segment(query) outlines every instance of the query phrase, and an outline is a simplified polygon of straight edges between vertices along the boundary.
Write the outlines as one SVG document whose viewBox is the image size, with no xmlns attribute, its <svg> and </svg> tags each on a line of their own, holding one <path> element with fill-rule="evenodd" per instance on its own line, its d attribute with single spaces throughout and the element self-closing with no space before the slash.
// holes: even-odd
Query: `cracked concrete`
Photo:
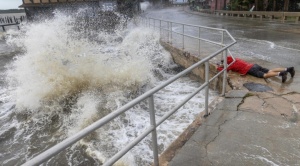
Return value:
<svg viewBox="0 0 300 166">
<path fill-rule="evenodd" d="M 236 165 L 290 165 L 300 165 L 300 127 L 298 118 L 298 113 L 300 109 L 299 93 L 291 93 L 279 94 L 276 92 L 251 92 L 244 90 L 232 90 L 227 93 L 221 102 L 217 103 L 215 108 L 207 119 L 203 119 L 202 124 L 185 144 L 182 148 L 177 150 L 174 157 L 165 165 L 176 166 L 200 166 L 212 165 L 216 166 L 221 165 L 235 166 Z"/>
<path fill-rule="evenodd" d="M 215 111 L 211 112 L 209 118 L 205 119 L 205 124 L 204 122 L 187 142 L 180 150 L 178 154 L 181 154 L 175 156 L 169 164 L 170 165 L 183 165 L 181 166 L 187 165 L 191 166 L 192 165 L 214 165 L 214 160 L 210 158 L 211 150 L 211 145 L 215 140 L 219 138 L 219 136 L 222 131 L 221 126 L 225 124 L 235 118 L 238 114 L 237 109 L 239 103 L 244 97 L 236 97 L 239 96 L 238 92 L 235 92 L 227 98 L 221 102 L 217 104 L 216 108 L 222 111 Z M 235 111 L 226 111 L 230 109 Z M 233 102 L 235 104 L 229 104 Z"/>
<path fill-rule="evenodd" d="M 284 118 L 288 120 L 289 119 L 293 121 L 293 122 L 297 121 L 299 106 L 300 97 L 299 94 L 295 93 L 283 95 L 278 95 L 270 92 L 267 92 L 263 93 L 252 93 L 252 96 L 245 98 L 243 103 L 239 106 L 239 110 L 244 111 L 253 111 L 262 114 L 267 114 Z"/>
</svg>

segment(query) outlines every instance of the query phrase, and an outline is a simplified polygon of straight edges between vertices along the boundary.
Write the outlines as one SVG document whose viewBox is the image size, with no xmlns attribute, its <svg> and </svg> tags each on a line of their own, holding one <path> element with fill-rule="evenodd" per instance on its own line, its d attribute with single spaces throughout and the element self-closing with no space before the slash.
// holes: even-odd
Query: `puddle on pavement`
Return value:
<svg viewBox="0 0 300 166">
<path fill-rule="evenodd" d="M 250 82 L 251 83 L 246 83 L 242 85 L 247 88 L 249 91 L 264 92 L 269 91 L 273 91 L 273 89 L 268 86 L 262 84 Z"/>
</svg>

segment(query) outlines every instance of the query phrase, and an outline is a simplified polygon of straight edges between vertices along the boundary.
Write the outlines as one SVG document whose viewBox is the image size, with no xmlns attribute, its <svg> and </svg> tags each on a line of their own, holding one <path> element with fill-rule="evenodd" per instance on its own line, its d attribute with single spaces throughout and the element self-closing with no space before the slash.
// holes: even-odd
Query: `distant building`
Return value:
<svg viewBox="0 0 300 166">
<path fill-rule="evenodd" d="M 19 6 L 24 8 L 28 19 L 32 19 L 36 16 L 40 17 L 43 16 L 50 17 L 55 9 L 60 9 L 60 8 L 65 10 L 71 12 L 78 9 L 80 7 L 90 7 L 94 8 L 101 9 L 104 11 L 108 11 L 119 10 L 119 12 L 123 12 L 127 14 L 131 14 L 140 10 L 140 5 L 139 0 L 21 0 L 23 1 L 23 5 Z"/>
</svg>

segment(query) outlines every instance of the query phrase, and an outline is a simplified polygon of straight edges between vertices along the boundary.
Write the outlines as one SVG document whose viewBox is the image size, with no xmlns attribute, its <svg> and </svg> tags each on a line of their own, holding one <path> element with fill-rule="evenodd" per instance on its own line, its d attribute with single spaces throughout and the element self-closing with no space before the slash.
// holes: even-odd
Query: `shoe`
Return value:
<svg viewBox="0 0 300 166">
<path fill-rule="evenodd" d="M 289 67 L 288 69 L 287 67 L 287 72 L 289 72 L 292 78 L 294 77 L 295 73 L 294 67 Z"/>
<path fill-rule="evenodd" d="M 279 76 L 283 77 L 282 78 L 282 83 L 284 83 L 287 79 L 287 71 L 283 71 L 281 72 L 280 72 Z"/>
</svg>

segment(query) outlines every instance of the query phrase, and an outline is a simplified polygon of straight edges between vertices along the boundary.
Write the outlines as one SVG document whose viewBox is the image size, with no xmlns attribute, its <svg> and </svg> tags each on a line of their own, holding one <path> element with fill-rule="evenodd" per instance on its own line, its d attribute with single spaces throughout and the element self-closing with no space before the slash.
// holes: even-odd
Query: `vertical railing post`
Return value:
<svg viewBox="0 0 300 166">
<path fill-rule="evenodd" d="M 222 96 L 226 95 L 225 94 L 226 89 L 227 77 L 227 48 L 224 55 L 224 51 L 222 51 L 222 57 L 224 62 L 223 66 L 224 64 L 224 68 L 225 70 L 223 74 L 223 81 L 222 92 Z M 224 31 L 222 31 L 221 39 L 222 49 L 224 46 Z"/>
<path fill-rule="evenodd" d="M 169 22 L 167 22 L 168 36 L 167 35 L 168 40 L 167 40 L 169 44 L 170 42 L 170 35 Z"/>
<path fill-rule="evenodd" d="M 172 46 L 173 37 L 172 39 L 172 22 L 170 22 L 171 24 L 171 35 L 170 33 L 171 37 L 171 42 L 170 42 Z"/>
<path fill-rule="evenodd" d="M 225 47 L 224 46 L 224 31 L 222 31 L 221 40 L 221 44 L 222 44 L 221 48 Z M 222 51 L 222 55 L 224 55 L 224 51 Z"/>
<path fill-rule="evenodd" d="M 183 27 L 182 30 L 183 28 L 182 35 L 182 41 L 183 45 L 182 50 L 184 50 L 184 23 L 183 25 L 182 23 Z"/>
<path fill-rule="evenodd" d="M 199 26 L 199 51 L 198 49 L 199 53 L 199 58 L 201 54 L 201 49 L 200 51 L 201 46 L 201 42 L 200 38 L 201 38 L 200 34 L 201 28 Z"/>
<path fill-rule="evenodd" d="M 161 19 L 159 24 L 160 32 L 160 36 L 162 39 L 161 28 Z"/>
<path fill-rule="evenodd" d="M 205 63 L 205 83 L 207 83 L 206 87 L 205 88 L 205 115 L 203 116 L 208 116 L 208 108 L 209 92 L 209 63 L 207 60 Z"/>
<path fill-rule="evenodd" d="M 148 100 L 149 102 L 150 121 L 151 126 L 154 126 L 154 130 L 152 132 L 152 140 L 153 152 L 154 162 L 154 166 L 159 166 L 158 153 L 157 137 L 156 128 L 155 114 L 154 103 L 153 95 L 151 95 Z"/>
<path fill-rule="evenodd" d="M 228 50 L 227 48 L 224 55 L 223 53 L 223 65 L 225 70 L 223 74 L 223 81 L 222 92 L 222 96 L 226 95 L 225 94 L 227 82 L 227 65 L 228 67 L 227 62 L 227 56 Z"/>
</svg>

